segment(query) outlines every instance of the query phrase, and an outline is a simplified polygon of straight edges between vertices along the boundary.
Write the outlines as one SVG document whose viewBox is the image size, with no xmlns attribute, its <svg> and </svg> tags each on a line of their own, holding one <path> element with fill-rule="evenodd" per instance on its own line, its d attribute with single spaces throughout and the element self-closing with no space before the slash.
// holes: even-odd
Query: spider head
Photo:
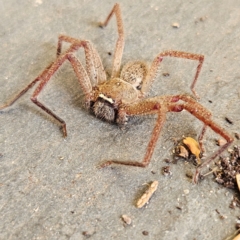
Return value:
<svg viewBox="0 0 240 240">
<path fill-rule="evenodd" d="M 96 117 L 104 120 L 108 122 L 115 122 L 117 113 L 117 109 L 115 108 L 113 104 L 113 100 L 110 98 L 108 98 L 103 95 L 99 95 L 98 99 L 92 104 L 92 110 L 94 114 Z"/>
</svg>

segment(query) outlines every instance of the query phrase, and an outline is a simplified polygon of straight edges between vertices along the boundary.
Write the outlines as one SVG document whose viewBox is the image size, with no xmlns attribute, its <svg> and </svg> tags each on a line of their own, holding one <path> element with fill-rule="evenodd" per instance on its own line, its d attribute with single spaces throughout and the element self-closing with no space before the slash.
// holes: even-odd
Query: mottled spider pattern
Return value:
<svg viewBox="0 0 240 240">
<path fill-rule="evenodd" d="M 194 179 L 195 183 L 198 181 L 200 170 L 220 154 L 232 143 L 233 139 L 230 134 L 213 121 L 211 113 L 191 96 L 183 94 L 151 97 L 153 98 L 146 98 L 149 90 L 157 75 L 157 71 L 162 60 L 166 57 L 173 57 L 194 60 L 198 62 L 195 76 L 191 85 L 191 89 L 195 97 L 198 98 L 195 87 L 204 59 L 203 55 L 178 51 L 165 51 L 158 54 L 149 67 L 145 62 L 137 61 L 127 63 L 120 72 L 124 43 L 124 31 L 120 8 L 119 4 L 115 4 L 105 21 L 100 26 L 105 27 L 113 15 L 115 15 L 117 24 L 118 36 L 114 53 L 111 77 L 107 80 L 106 74 L 101 60 L 98 53 L 92 43 L 86 40 L 80 40 L 64 35 L 59 35 L 57 50 L 57 59 L 52 63 L 11 101 L 0 108 L 3 109 L 11 105 L 34 85 L 39 82 L 31 98 L 32 102 L 54 118 L 61 125 L 64 137 L 67 136 L 66 122 L 58 116 L 46 106 L 38 100 L 38 96 L 57 70 L 67 60 L 71 63 L 85 97 L 86 108 L 90 110 L 96 117 L 111 122 L 116 122 L 119 126 L 123 126 L 128 123 L 128 118 L 132 116 L 153 114 L 158 116 L 144 157 L 142 162 L 132 161 L 121 161 L 111 160 L 104 163 L 99 167 L 105 167 L 113 163 L 118 164 L 142 167 L 146 167 L 150 161 L 155 147 L 168 112 L 179 112 L 186 110 L 198 119 L 203 122 L 203 127 L 198 140 L 203 151 L 202 140 L 207 128 L 208 127 L 221 136 L 226 139 L 226 143 L 216 151 L 203 163 L 198 167 Z M 80 48 L 84 48 L 86 63 L 85 68 L 74 54 Z M 62 42 L 70 43 L 70 47 L 62 54 Z"/>
</svg>

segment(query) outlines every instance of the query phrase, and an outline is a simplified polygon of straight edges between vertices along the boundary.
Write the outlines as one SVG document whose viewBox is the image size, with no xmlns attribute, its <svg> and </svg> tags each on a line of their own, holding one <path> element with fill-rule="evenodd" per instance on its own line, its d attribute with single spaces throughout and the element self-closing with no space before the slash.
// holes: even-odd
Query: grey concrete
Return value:
<svg viewBox="0 0 240 240">
<path fill-rule="evenodd" d="M 234 193 L 216 184 L 210 176 L 198 185 L 193 185 L 185 176 L 187 171 L 194 171 L 195 167 L 182 161 L 175 165 L 171 165 L 172 177 L 164 177 L 161 173 L 161 168 L 166 165 L 164 158 L 170 158 L 173 145 L 172 138 L 180 138 L 184 135 L 196 137 L 200 130 L 202 124 L 185 112 L 169 114 L 150 165 L 144 169 L 121 166 L 115 166 L 101 170 L 95 167 L 106 159 L 142 159 L 155 119 L 151 117 L 133 119 L 125 131 L 121 131 L 117 126 L 102 122 L 86 112 L 82 106 L 82 93 L 72 69 L 69 64 L 65 64 L 48 84 L 41 96 L 42 101 L 67 122 L 68 138 L 64 140 L 57 124 L 30 101 L 32 89 L 10 108 L 0 112 L 0 189 L 1 193 L 0 208 L 0 239 L 84 239 L 90 236 L 94 239 L 223 239 L 234 232 L 239 209 L 233 210 L 228 207 Z M 205 61 L 196 89 L 201 97 L 201 103 L 212 111 L 215 120 L 233 134 L 240 131 L 239 105 L 240 91 L 240 0 L 169 1 L 165 0 L 139 1 L 135 3 L 123 0 L 121 4 L 126 35 L 123 63 L 132 60 L 141 59 L 150 62 L 161 51 L 171 49 L 205 54 Z M 0 57 L 0 104 L 6 102 L 38 75 L 55 58 L 58 33 L 62 33 L 78 38 L 91 40 L 99 51 L 108 72 L 111 68 L 111 57 L 107 53 L 113 51 L 116 38 L 116 28 L 114 20 L 105 30 L 96 27 L 96 23 L 105 19 L 115 2 L 109 0 L 97 1 L 32 0 L 20 1 L 9 0 L 0 2 L 0 14 L 1 18 L 0 39 L 1 52 Z M 189 88 L 197 62 L 178 59 L 167 59 L 162 63 L 160 74 L 152 89 L 152 95 L 160 95 L 178 93 L 190 93 Z M 145 187 L 143 183 L 148 183 L 153 180 L 159 180 L 159 187 L 147 207 L 138 210 L 134 204 Z M 208 155 L 215 147 L 214 139 L 219 137 L 209 130 L 204 142 Z M 125 227 L 120 217 L 123 213 L 131 217 L 133 224 Z M 175 29 L 171 26 L 173 22 L 178 22 L 181 28 Z M 223 119 L 227 116 L 233 120 L 232 126 Z M 215 208 L 226 218 L 221 220 Z M 171 73 L 169 77 L 162 77 L 163 72 Z M 149 236 L 143 236 L 142 231 L 149 231 Z"/>
</svg>

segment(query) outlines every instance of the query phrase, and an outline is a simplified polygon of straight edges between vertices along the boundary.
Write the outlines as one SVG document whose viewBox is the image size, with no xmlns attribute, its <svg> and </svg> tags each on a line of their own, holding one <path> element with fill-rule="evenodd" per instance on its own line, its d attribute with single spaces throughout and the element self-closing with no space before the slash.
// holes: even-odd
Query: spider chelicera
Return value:
<svg viewBox="0 0 240 240">
<path fill-rule="evenodd" d="M 0 107 L 0 110 L 5 108 L 11 105 L 34 85 L 39 82 L 31 98 L 32 102 L 34 103 L 60 123 L 63 133 L 63 137 L 67 136 L 66 122 L 38 100 L 38 96 L 51 78 L 63 63 L 67 60 L 71 63 L 81 87 L 84 93 L 86 106 L 95 116 L 109 122 L 115 122 L 121 126 L 126 125 L 129 116 L 156 114 L 157 118 L 145 155 L 142 162 L 132 161 L 119 161 L 113 160 L 103 163 L 100 167 L 104 167 L 114 163 L 117 164 L 145 167 L 149 164 L 151 158 L 162 128 L 165 121 L 167 112 L 180 112 L 184 109 L 203 122 L 203 127 L 198 139 L 202 150 L 202 140 L 208 126 L 212 130 L 226 139 L 226 143 L 213 153 L 205 162 L 198 166 L 194 179 L 197 182 L 202 167 L 206 165 L 220 154 L 232 143 L 233 139 L 229 133 L 212 120 L 211 113 L 191 96 L 183 94 L 175 95 L 158 96 L 150 98 L 146 98 L 149 90 L 157 75 L 157 71 L 160 64 L 164 57 L 175 57 L 199 61 L 194 79 L 191 85 L 191 89 L 195 97 L 198 97 L 194 88 L 198 78 L 204 59 L 203 55 L 177 51 L 165 51 L 158 54 L 153 61 L 149 68 L 146 63 L 140 61 L 136 61 L 128 63 L 120 71 L 122 55 L 124 46 L 124 32 L 120 6 L 116 3 L 105 21 L 100 26 L 104 28 L 115 13 L 117 23 L 118 35 L 114 54 L 112 71 L 110 79 L 107 80 L 105 71 L 98 53 L 92 43 L 86 40 L 80 40 L 64 35 L 60 35 L 58 40 L 57 55 L 56 60 L 52 63 L 35 79 L 25 88 L 10 102 Z M 80 61 L 75 57 L 74 53 L 80 48 L 84 48 L 86 61 L 86 70 Z M 62 42 L 70 43 L 70 46 L 66 52 L 62 53 Z"/>
</svg>

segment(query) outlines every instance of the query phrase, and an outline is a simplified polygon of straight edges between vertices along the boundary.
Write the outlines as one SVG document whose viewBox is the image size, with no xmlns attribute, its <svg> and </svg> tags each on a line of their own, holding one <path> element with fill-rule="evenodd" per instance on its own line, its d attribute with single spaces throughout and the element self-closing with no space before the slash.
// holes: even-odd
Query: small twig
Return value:
<svg viewBox="0 0 240 240">
<path fill-rule="evenodd" d="M 201 176 L 205 177 L 211 174 L 212 173 L 213 173 L 218 170 L 219 170 L 219 167 L 216 167 L 214 168 L 210 171 L 207 173 Z"/>
<path fill-rule="evenodd" d="M 153 181 L 150 185 L 149 187 L 137 202 L 136 206 L 138 207 L 136 208 L 142 208 L 149 200 L 153 194 L 156 190 L 158 186 L 158 181 Z"/>
<path fill-rule="evenodd" d="M 234 240 L 234 237 L 238 236 L 236 235 L 240 233 L 240 229 L 237 230 L 230 236 L 225 239 L 226 240 Z"/>
</svg>

